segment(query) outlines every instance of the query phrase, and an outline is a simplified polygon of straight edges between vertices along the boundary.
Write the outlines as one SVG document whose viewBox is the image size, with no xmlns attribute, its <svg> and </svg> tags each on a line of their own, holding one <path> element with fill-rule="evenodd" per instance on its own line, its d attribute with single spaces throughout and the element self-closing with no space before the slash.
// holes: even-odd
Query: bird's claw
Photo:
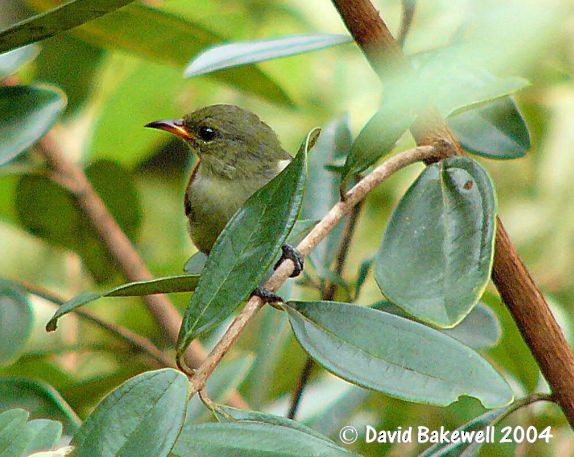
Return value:
<svg viewBox="0 0 574 457">
<path fill-rule="evenodd" d="M 304 256 L 294 247 L 287 243 L 282 246 L 282 254 L 280 258 L 274 266 L 274 271 L 278 268 L 284 260 L 288 259 L 292 261 L 294 265 L 294 269 L 290 276 L 291 278 L 296 277 L 303 271 L 304 265 Z"/>
<path fill-rule="evenodd" d="M 272 303 L 279 302 L 283 303 L 284 302 L 283 298 L 274 293 L 270 290 L 263 287 L 257 287 L 251 294 L 251 296 L 256 296 L 260 298 L 264 303 Z"/>
</svg>

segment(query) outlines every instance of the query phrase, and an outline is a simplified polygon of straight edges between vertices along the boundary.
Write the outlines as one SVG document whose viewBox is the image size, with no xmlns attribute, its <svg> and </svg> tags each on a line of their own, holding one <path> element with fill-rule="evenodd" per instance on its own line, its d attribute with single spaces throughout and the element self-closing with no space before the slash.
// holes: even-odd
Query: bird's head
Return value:
<svg viewBox="0 0 574 457">
<path fill-rule="evenodd" d="M 267 167 L 275 167 L 277 162 L 291 157 L 282 148 L 274 131 L 253 113 L 233 105 L 218 104 L 204 107 L 187 115 L 180 119 L 162 120 L 149 123 L 146 127 L 156 128 L 170 132 L 185 140 L 190 147 L 201 159 L 207 170 L 222 177 L 233 179 L 243 177 L 249 178 L 251 174 L 259 173 Z"/>
</svg>

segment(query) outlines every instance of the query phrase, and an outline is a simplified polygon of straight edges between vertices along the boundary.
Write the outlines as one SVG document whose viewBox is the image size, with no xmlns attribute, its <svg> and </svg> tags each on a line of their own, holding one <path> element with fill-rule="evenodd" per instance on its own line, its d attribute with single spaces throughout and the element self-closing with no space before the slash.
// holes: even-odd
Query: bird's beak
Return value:
<svg viewBox="0 0 574 457">
<path fill-rule="evenodd" d="M 192 135 L 185 126 L 183 119 L 168 119 L 164 120 L 160 120 L 149 123 L 145 125 L 145 127 L 158 129 L 166 131 L 176 135 L 185 140 L 189 140 L 194 139 Z"/>
</svg>

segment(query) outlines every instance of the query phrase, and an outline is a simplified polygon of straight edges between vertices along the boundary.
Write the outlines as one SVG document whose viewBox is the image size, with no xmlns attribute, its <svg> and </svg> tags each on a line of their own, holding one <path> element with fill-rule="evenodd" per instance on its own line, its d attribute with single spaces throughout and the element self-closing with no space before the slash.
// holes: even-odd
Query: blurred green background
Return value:
<svg viewBox="0 0 574 457">
<path fill-rule="evenodd" d="M 260 78 L 254 82 L 254 67 L 184 80 L 184 64 L 207 45 L 301 33 L 322 32 L 347 33 L 331 2 L 244 0 L 151 0 L 144 3 L 188 24 L 180 30 L 161 24 L 153 27 L 135 4 L 40 44 L 41 54 L 18 74 L 22 81 L 42 81 L 60 86 L 69 98 L 68 108 L 54 135 L 67 155 L 87 167 L 106 158 L 125 168 L 125 185 L 106 174 L 121 211 L 132 215 L 130 234 L 151 270 L 158 276 L 181 273 L 184 263 L 195 250 L 186 233 L 182 194 L 194 159 L 182 144 L 142 125 L 157 119 L 176 117 L 211 103 L 233 103 L 254 111 L 276 130 L 285 148 L 293 154 L 308 131 L 348 111 L 355 136 L 377 109 L 381 98 L 381 84 L 357 47 L 351 44 L 259 64 Z M 531 130 L 532 148 L 526 157 L 511 161 L 479 160 L 491 174 L 497 187 L 500 216 L 534 278 L 546 295 L 571 342 L 574 297 L 574 163 L 572 159 L 574 110 L 572 2 L 503 2 L 463 0 L 420 0 L 404 51 L 413 54 L 446 45 L 457 35 L 479 33 L 483 47 L 476 52 L 498 74 L 524 76 L 532 85 L 515 97 Z M 78 414 L 83 418 L 106 393 L 129 377 L 149 367 L 146 357 L 135 356 L 95 327 L 70 315 L 61 322 L 59 332 L 48 334 L 42 328 L 55 309 L 47 302 L 34 298 L 35 326 L 24 352 L 0 373 L 41 379 L 55 387 Z M 340 426 L 370 424 L 382 429 L 423 425 L 453 429 L 484 411 L 479 402 L 465 397 L 446 409 L 411 404 L 361 390 L 316 369 L 298 417 L 337 440 Z M 33 282 L 68 298 L 86 290 L 105 289 L 123 282 L 121 275 L 106 268 L 97 279 L 77 251 L 53 245 L 23 229 L 17 216 L 16 175 L 10 168 L 0 171 L 0 276 Z M 257 357 L 239 388 L 252 408 L 283 414 L 305 356 L 292 337 L 284 316 L 268 308 L 250 326 L 227 359 L 232 360 L 253 352 Z M 401 172 L 369 195 L 355 235 L 343 277 L 354 280 L 361 262 L 377 250 L 389 213 L 421 169 L 417 165 Z M 509 380 L 517 397 L 545 389 L 544 381 L 492 286 L 484 299 L 500 318 L 503 335 L 498 345 L 485 355 Z M 553 427 L 551 443 L 484 446 L 480 456 L 574 456 L 574 438 L 557 406 L 538 403 L 513 415 L 504 423 Z M 161 346 L 169 345 L 139 299 L 105 299 L 90 306 L 100 315 L 145 335 Z M 0 26 L 4 27 L 30 14 L 31 9 L 54 6 L 50 0 L 0 0 Z M 357 448 L 367 456 L 416 456 L 426 446 L 365 444 Z M 399 29 L 402 7 L 398 0 L 375 1 L 393 33 Z M 358 301 L 367 304 L 383 299 L 370 274 Z M 289 297 L 314 297 L 313 292 L 293 284 Z M 190 299 L 185 293 L 171 296 L 182 310 Z M 33 151 L 13 166 L 38 163 Z M 413 146 L 411 134 L 405 134 L 396 150 Z M 208 346 L 217 337 L 217 331 L 204 341 Z"/>
</svg>

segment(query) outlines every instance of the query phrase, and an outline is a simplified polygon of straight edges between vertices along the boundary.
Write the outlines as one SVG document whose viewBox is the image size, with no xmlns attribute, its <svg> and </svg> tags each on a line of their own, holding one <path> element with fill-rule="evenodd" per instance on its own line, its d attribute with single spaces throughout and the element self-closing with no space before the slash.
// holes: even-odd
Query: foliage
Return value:
<svg viewBox="0 0 574 457">
<path fill-rule="evenodd" d="M 497 210 L 501 210 L 535 276 L 551 297 L 566 334 L 572 332 L 566 306 L 574 297 L 571 279 L 574 262 L 568 240 L 572 239 L 571 120 L 574 95 L 564 29 L 571 15 L 559 4 L 544 8 L 524 3 L 465 0 L 459 11 L 451 11 L 448 2 L 420 2 L 404 48 L 413 67 L 412 74 L 385 69 L 383 90 L 345 31 L 331 3 L 174 1 L 153 5 L 111 0 L 69 1 L 17 0 L 0 20 L 0 249 L 0 367 L 0 456 L 66 455 L 72 445 L 76 456 L 233 456 L 458 455 L 511 456 L 520 445 L 530 455 L 559 455 L 560 439 L 573 441 L 561 412 L 548 406 L 530 407 L 528 416 L 506 416 L 528 404 L 541 383 L 537 366 L 490 284 Z M 294 152 L 305 132 L 309 132 L 289 166 L 246 201 L 222 232 L 208 257 L 194 251 L 183 226 L 182 192 L 193 162 L 183 146 L 142 128 L 152 119 L 176 117 L 204 105 L 223 102 L 246 106 L 276 128 L 286 150 Z M 297 246 L 364 175 L 415 145 L 408 130 L 431 104 L 445 119 L 469 155 L 447 158 L 414 171 L 401 171 L 370 193 L 354 215 L 343 218 L 308 255 L 304 273 L 279 289 L 286 302 L 263 308 L 207 380 L 206 388 L 196 395 L 194 381 L 177 369 L 186 350 L 198 341 L 211 349 L 253 289 L 265 283 L 285 241 Z M 82 170 L 119 226 L 121 236 L 134 245 L 156 277 L 138 282 L 114 260 L 108 240 L 94 227 L 71 182 L 45 154 L 52 148 Z M 396 431 L 423 426 L 436 430 L 478 431 L 500 423 L 551 431 L 531 442 L 451 445 L 416 442 L 366 442 L 367 423 L 378 430 Z M 177 342 L 174 329 L 153 321 L 139 305 L 142 296 L 169 293 L 184 317 Z M 307 356 L 316 361 L 295 420 L 284 417 Z M 401 1 L 383 0 L 380 10 L 393 27 L 400 25 Z M 359 439 L 353 445 L 343 427 L 354 427 Z"/>
</svg>

